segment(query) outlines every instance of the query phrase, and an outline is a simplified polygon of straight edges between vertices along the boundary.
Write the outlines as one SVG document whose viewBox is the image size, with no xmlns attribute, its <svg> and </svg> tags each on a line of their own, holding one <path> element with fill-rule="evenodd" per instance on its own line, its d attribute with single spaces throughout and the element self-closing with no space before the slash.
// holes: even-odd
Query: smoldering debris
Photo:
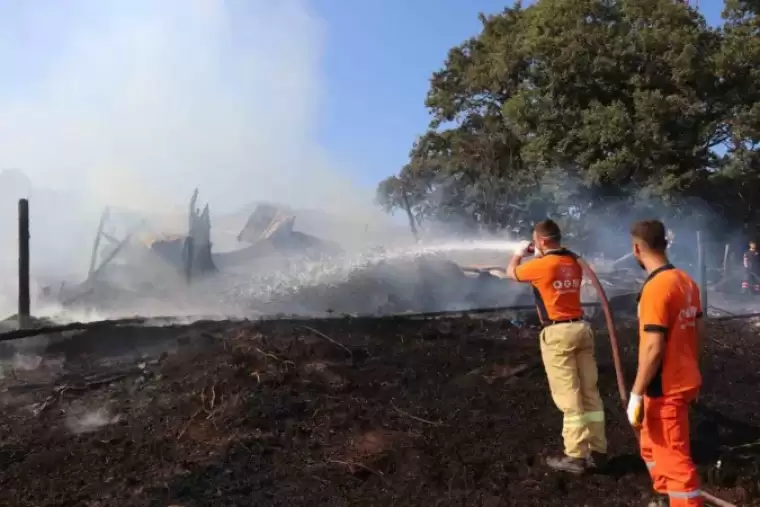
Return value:
<svg viewBox="0 0 760 507">
<path fill-rule="evenodd" d="M 45 362 L 42 356 L 28 352 L 15 352 L 9 358 L 0 352 L 0 378 L 7 375 L 16 376 L 25 373 L 34 372 L 43 367 L 50 369 L 55 369 L 60 366 L 55 360 L 50 360 L 46 362 L 49 364 L 42 364 Z"/>
<path fill-rule="evenodd" d="M 173 315 L 200 315 L 235 316 L 229 310 L 231 297 L 240 297 L 235 287 L 247 283 L 250 294 L 266 293 L 271 284 L 268 275 L 294 269 L 298 266 L 320 263 L 343 253 L 339 246 L 294 229 L 294 217 L 272 206 L 260 206 L 255 209 L 238 235 L 235 249 L 212 253 L 211 209 L 206 204 L 202 212 L 196 205 L 199 197 L 197 189 L 189 201 L 187 229 L 166 227 L 130 217 L 132 225 L 119 227 L 120 215 L 112 210 L 105 210 L 95 234 L 89 273 L 84 281 L 76 283 L 66 281 L 44 286 L 37 305 L 47 309 L 52 317 L 58 320 L 73 312 L 87 319 L 105 316 L 114 317 Z M 128 229 L 122 240 L 112 229 Z"/>
<path fill-rule="evenodd" d="M 86 410 L 81 413 L 70 413 L 66 416 L 65 425 L 72 433 L 77 434 L 87 433 L 95 431 L 105 426 L 120 422 L 120 416 L 111 414 L 107 408 L 102 407 L 92 410 Z"/>
<path fill-rule="evenodd" d="M 31 371 L 39 368 L 42 363 L 43 359 L 40 355 L 29 355 L 20 353 L 16 353 L 13 357 L 12 362 L 12 369 L 19 371 Z"/>
<path fill-rule="evenodd" d="M 450 242 L 430 245 L 416 244 L 392 249 L 376 248 L 361 252 L 345 252 L 340 245 L 298 230 L 298 212 L 272 203 L 255 207 L 235 237 L 234 247 L 219 252 L 212 249 L 213 215 L 207 204 L 202 211 L 197 206 L 199 195 L 197 189 L 189 200 L 186 229 L 164 229 L 133 216 L 129 224 L 118 227 L 119 214 L 113 211 L 104 213 L 95 235 L 89 275 L 82 283 L 64 283 L 45 289 L 38 305 L 48 309 L 48 314 L 58 320 L 70 320 L 73 314 L 83 321 L 111 318 L 200 315 L 228 318 L 264 317 L 278 315 L 380 315 L 457 310 L 530 304 L 532 300 L 528 288 L 502 280 L 511 243 L 502 241 Z M 635 281 L 624 269 L 605 272 L 604 281 L 612 285 L 611 292 L 631 291 Z M 119 235 L 115 229 L 129 231 Z"/>
</svg>

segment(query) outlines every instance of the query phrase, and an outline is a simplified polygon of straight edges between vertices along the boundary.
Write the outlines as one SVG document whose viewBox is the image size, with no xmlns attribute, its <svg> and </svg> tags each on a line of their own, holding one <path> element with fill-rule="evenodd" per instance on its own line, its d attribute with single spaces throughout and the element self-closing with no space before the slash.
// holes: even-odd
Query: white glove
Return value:
<svg viewBox="0 0 760 507">
<path fill-rule="evenodd" d="M 641 395 L 634 393 L 630 393 L 627 411 L 628 420 L 634 428 L 640 428 L 643 422 L 644 413 L 643 398 Z"/>
<path fill-rule="evenodd" d="M 518 255 L 522 257 L 526 256 L 531 255 L 535 252 L 535 249 L 532 242 L 528 241 L 525 241 L 520 244 L 518 251 Z"/>
</svg>

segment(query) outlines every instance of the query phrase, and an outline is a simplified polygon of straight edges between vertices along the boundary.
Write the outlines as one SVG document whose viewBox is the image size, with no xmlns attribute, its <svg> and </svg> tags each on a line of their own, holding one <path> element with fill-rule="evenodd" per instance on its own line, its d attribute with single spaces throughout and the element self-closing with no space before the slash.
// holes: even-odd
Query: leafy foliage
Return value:
<svg viewBox="0 0 760 507">
<path fill-rule="evenodd" d="M 674 0 L 539 0 L 526 9 L 519 3 L 497 15 L 481 16 L 483 28 L 479 35 L 450 50 L 444 68 L 433 75 L 426 103 L 432 115 L 431 128 L 414 143 L 409 162 L 398 174 L 380 183 L 377 198 L 389 211 L 408 205 L 418 224 L 426 221 L 461 222 L 494 230 L 508 228 L 519 232 L 548 213 L 573 223 L 612 201 L 627 207 L 647 197 L 650 202 L 683 203 L 697 198 L 728 219 L 754 225 L 760 214 L 760 148 L 760 4 L 755 0 L 727 0 L 723 27 L 709 27 L 699 13 Z"/>
</svg>

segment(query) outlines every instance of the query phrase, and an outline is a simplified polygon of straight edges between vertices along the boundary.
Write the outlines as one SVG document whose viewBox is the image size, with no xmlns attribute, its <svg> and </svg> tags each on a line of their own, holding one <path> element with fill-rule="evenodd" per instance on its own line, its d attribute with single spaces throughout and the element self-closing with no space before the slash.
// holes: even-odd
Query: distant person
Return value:
<svg viewBox="0 0 760 507">
<path fill-rule="evenodd" d="M 684 269 L 694 272 L 697 268 L 696 264 L 695 245 L 695 238 L 687 235 L 685 240 L 682 234 L 678 240 L 675 233 L 672 229 L 668 229 L 666 233 L 666 238 L 668 246 L 666 252 L 670 260 L 676 262 Z M 689 238 L 694 241 L 691 245 Z"/>
<path fill-rule="evenodd" d="M 749 248 L 744 254 L 743 260 L 744 274 L 742 281 L 742 294 L 749 294 L 751 293 L 756 295 L 760 294 L 760 253 L 757 249 L 757 245 L 755 241 L 749 241 Z"/>
<path fill-rule="evenodd" d="M 538 313 L 543 326 L 540 336 L 540 349 L 553 400 L 564 416 L 563 425 L 564 455 L 547 459 L 547 465 L 556 470 L 580 474 L 590 469 L 602 468 L 606 461 L 607 447 L 603 403 L 597 387 L 598 374 L 594 348 L 594 333 L 589 323 L 585 321 L 580 295 L 583 273 L 577 255 L 561 246 L 561 231 L 553 220 L 545 220 L 536 224 L 533 233 L 533 243 L 515 255 L 509 263 L 506 274 L 512 280 L 531 284 L 534 289 Z M 521 265 L 523 257 L 535 252 L 536 258 Z"/>
<path fill-rule="evenodd" d="M 688 405 L 697 398 L 701 383 L 699 358 L 702 311 L 699 286 L 683 271 L 670 264 L 666 252 L 667 244 L 664 225 L 656 220 L 636 222 L 631 229 L 633 253 L 639 264 L 648 274 L 640 294 L 639 307 L 639 361 L 636 377 L 629 400 L 628 415 L 630 423 L 641 430 L 640 438 L 641 454 L 652 477 L 655 494 L 648 507 L 695 507 L 704 505 L 700 490 L 700 479 L 690 455 Z"/>
</svg>

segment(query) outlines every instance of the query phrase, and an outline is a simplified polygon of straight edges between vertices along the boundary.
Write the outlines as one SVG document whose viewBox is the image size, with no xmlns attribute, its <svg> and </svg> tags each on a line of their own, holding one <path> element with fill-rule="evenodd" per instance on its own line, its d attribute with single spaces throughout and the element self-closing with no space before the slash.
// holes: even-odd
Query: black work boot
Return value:
<svg viewBox="0 0 760 507">
<path fill-rule="evenodd" d="M 581 458 L 575 458 L 567 456 L 562 456 L 560 457 L 553 457 L 547 458 L 546 463 L 552 469 L 579 475 L 583 474 L 587 469 L 587 463 L 585 459 Z"/>
<path fill-rule="evenodd" d="M 648 507 L 669 507 L 670 504 L 668 496 L 658 493 L 654 493 L 646 505 Z"/>
<path fill-rule="evenodd" d="M 586 460 L 586 464 L 587 468 L 596 471 L 602 471 L 607 467 L 608 463 L 608 458 L 606 454 L 592 451 L 590 455 Z"/>
</svg>

